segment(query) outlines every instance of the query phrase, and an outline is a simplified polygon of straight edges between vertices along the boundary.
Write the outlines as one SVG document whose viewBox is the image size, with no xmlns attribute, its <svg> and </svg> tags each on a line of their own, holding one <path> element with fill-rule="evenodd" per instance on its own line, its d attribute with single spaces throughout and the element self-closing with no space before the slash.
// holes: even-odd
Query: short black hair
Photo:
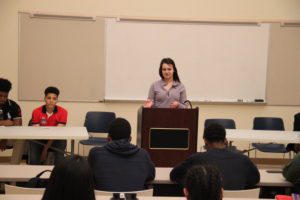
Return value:
<svg viewBox="0 0 300 200">
<path fill-rule="evenodd" d="M 11 82 L 7 79 L 3 78 L 0 78 L 0 91 L 3 92 L 7 93 L 11 90 L 12 86 Z"/>
<path fill-rule="evenodd" d="M 122 118 L 116 118 L 116 119 L 112 121 L 109 127 L 108 132 L 108 133 L 112 140 L 129 139 L 131 134 L 131 128 L 130 124 L 126 119 Z"/>
<path fill-rule="evenodd" d="M 211 165 L 196 165 L 189 169 L 185 177 L 185 180 L 184 187 L 188 190 L 189 194 L 190 200 L 221 200 L 222 198 L 222 188 L 223 186 L 221 173 L 220 172 L 215 166 Z"/>
<path fill-rule="evenodd" d="M 67 199 L 78 200 L 95 200 L 94 187 L 92 171 L 91 170 L 87 160 L 80 156 L 74 155 L 75 156 L 65 158 L 62 162 L 55 166 L 50 176 L 49 182 L 47 187 L 41 200 L 63 200 Z"/>
<path fill-rule="evenodd" d="M 60 92 L 58 88 L 57 87 L 49 86 L 51 87 L 47 87 L 44 92 L 44 93 L 46 97 L 49 93 L 53 93 L 57 95 L 58 97 L 60 93 Z"/>
<path fill-rule="evenodd" d="M 209 142 L 217 142 L 224 141 L 226 137 L 226 132 L 225 128 L 221 125 L 216 123 L 213 123 L 211 124 L 205 128 L 203 136 L 203 139 L 207 140 Z"/>
</svg>

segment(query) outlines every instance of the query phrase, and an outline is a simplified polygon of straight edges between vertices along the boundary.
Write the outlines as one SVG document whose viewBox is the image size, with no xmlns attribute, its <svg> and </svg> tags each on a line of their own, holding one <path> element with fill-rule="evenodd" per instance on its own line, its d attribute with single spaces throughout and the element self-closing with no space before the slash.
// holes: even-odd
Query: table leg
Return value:
<svg viewBox="0 0 300 200">
<path fill-rule="evenodd" d="M 13 151 L 11 159 L 10 164 L 20 164 L 24 150 L 25 146 L 25 140 L 15 140 L 13 146 Z"/>
<path fill-rule="evenodd" d="M 73 157 L 74 153 L 74 140 L 71 140 L 71 154 Z"/>
</svg>

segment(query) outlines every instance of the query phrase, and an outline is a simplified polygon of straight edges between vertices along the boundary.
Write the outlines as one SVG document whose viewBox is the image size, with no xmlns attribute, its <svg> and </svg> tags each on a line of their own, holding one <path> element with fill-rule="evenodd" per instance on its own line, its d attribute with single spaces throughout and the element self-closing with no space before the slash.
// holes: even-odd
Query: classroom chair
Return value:
<svg viewBox="0 0 300 200">
<path fill-rule="evenodd" d="M 221 125 L 224 126 L 225 129 L 236 129 L 235 121 L 232 119 L 217 118 L 214 118 L 210 119 L 206 119 L 204 125 L 204 127 L 206 127 L 211 124 L 216 123 Z"/>
<path fill-rule="evenodd" d="M 79 145 L 82 144 L 83 146 L 83 156 L 84 154 L 84 147 L 85 145 L 98 146 L 103 146 L 107 143 L 107 139 L 98 137 L 92 136 L 92 133 L 108 133 L 108 129 L 110 124 L 116 117 L 115 113 L 113 112 L 107 112 L 95 111 L 93 112 L 87 112 L 85 119 L 84 125 L 87 129 L 87 130 L 90 135 L 90 136 L 88 140 L 83 140 L 79 141 L 78 146 L 78 155 L 79 153 Z"/>
<path fill-rule="evenodd" d="M 253 130 L 279 130 L 284 131 L 284 123 L 282 119 L 281 118 L 273 117 L 255 117 L 253 123 Z M 276 153 L 286 153 L 288 152 L 284 144 L 272 143 L 252 143 L 252 145 L 255 149 L 256 150 L 263 152 Z M 255 153 L 255 158 L 256 156 L 256 151 Z"/>
</svg>

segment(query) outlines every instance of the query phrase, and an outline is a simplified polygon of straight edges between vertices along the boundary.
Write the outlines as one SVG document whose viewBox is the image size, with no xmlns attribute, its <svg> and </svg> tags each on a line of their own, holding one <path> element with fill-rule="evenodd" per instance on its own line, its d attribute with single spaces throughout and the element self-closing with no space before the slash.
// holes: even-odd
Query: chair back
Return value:
<svg viewBox="0 0 300 200">
<path fill-rule="evenodd" d="M 284 130 L 284 123 L 282 119 L 283 118 L 271 117 L 255 117 L 253 123 L 253 129 L 256 130 Z"/>
<path fill-rule="evenodd" d="M 31 188 L 21 187 L 5 184 L 5 194 L 43 194 L 45 190 L 45 188 Z"/>
<path fill-rule="evenodd" d="M 210 125 L 211 124 L 216 123 L 221 125 L 226 129 L 236 129 L 235 121 L 232 119 L 224 119 L 218 118 L 220 119 L 206 119 L 204 125 L 204 127 L 206 127 Z"/>
<path fill-rule="evenodd" d="M 85 119 L 84 125 L 87 129 L 88 132 L 97 133 L 107 133 L 110 124 L 116 117 L 115 113 L 113 112 L 103 112 L 97 111 L 99 112 L 87 112 Z"/>
<path fill-rule="evenodd" d="M 239 190 L 223 190 L 223 198 L 250 198 L 257 199 L 259 198 L 260 188 L 254 188 L 256 189 Z"/>
<path fill-rule="evenodd" d="M 153 196 L 153 188 L 149 189 L 136 191 L 120 192 L 113 192 L 107 191 L 95 190 L 95 195 L 108 196 L 113 196 L 113 193 L 132 193 L 137 194 L 137 197 L 142 196 Z"/>
</svg>

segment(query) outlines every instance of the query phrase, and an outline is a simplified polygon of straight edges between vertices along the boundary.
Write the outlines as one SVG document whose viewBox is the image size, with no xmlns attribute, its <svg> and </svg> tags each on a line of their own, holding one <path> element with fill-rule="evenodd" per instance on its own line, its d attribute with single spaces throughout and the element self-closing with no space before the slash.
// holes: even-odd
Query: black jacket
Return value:
<svg viewBox="0 0 300 200">
<path fill-rule="evenodd" d="M 107 191 L 129 191 L 142 190 L 147 188 L 145 186 L 147 181 L 153 180 L 155 177 L 155 167 L 148 154 L 145 150 L 133 145 L 127 140 L 121 139 L 123 140 L 115 140 L 110 142 L 103 147 L 96 147 L 91 150 L 89 154 L 88 159 L 94 175 L 95 185 L 95 189 Z"/>
<path fill-rule="evenodd" d="M 206 164 L 211 164 L 216 166 L 220 171 L 222 175 L 224 187 L 225 190 L 239 190 L 254 187 L 260 180 L 260 176 L 259 172 L 257 168 L 248 157 L 237 152 L 233 152 L 232 150 L 224 149 L 211 149 L 206 152 L 197 153 L 191 156 L 182 163 L 178 165 L 171 171 L 170 175 L 170 179 L 181 184 L 183 183 L 184 176 L 189 168 L 195 165 Z"/>
</svg>

